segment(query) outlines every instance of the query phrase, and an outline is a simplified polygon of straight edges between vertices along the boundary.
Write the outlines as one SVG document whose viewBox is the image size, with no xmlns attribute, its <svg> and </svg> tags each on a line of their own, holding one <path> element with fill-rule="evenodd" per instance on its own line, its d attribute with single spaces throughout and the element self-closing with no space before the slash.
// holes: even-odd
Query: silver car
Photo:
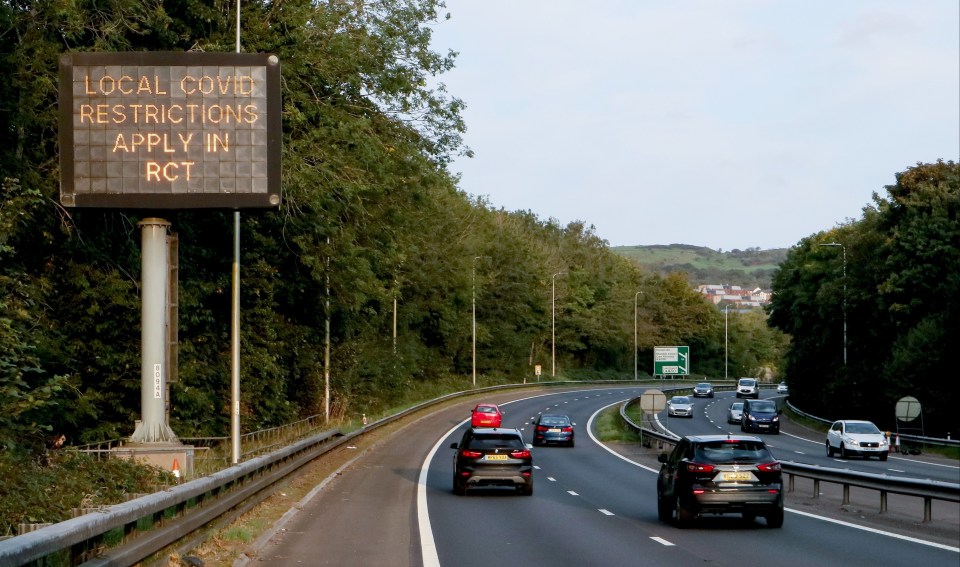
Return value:
<svg viewBox="0 0 960 567">
<path fill-rule="evenodd" d="M 667 407 L 668 417 L 693 417 L 693 403 L 688 396 L 673 396 L 667 403 Z"/>
<path fill-rule="evenodd" d="M 699 383 L 694 387 L 693 392 L 693 397 L 703 397 L 714 398 L 714 390 L 711 384 L 705 382 L 703 383 Z"/>
<path fill-rule="evenodd" d="M 740 424 L 742 419 L 742 414 L 744 403 L 739 401 L 731 404 L 728 409 L 727 414 L 727 422 L 731 424 Z"/>
</svg>

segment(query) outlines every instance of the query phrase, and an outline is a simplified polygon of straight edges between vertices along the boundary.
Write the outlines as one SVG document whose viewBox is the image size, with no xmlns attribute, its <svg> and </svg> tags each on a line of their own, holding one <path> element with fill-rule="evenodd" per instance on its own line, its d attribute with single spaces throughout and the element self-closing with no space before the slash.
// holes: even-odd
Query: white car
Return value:
<svg viewBox="0 0 960 567">
<path fill-rule="evenodd" d="M 786 382 L 782 382 L 778 384 L 777 389 L 777 394 L 788 394 L 788 386 Z"/>
<path fill-rule="evenodd" d="M 827 456 L 832 457 L 835 452 L 839 452 L 841 458 L 845 459 L 852 455 L 859 455 L 865 458 L 876 456 L 882 461 L 886 461 L 889 453 L 889 442 L 885 434 L 872 422 L 856 420 L 840 420 L 833 423 L 827 434 L 826 445 Z"/>
<path fill-rule="evenodd" d="M 736 391 L 736 398 L 752 398 L 759 399 L 759 385 L 757 379 L 753 378 L 739 378 Z"/>
<path fill-rule="evenodd" d="M 673 396 L 667 403 L 667 413 L 668 417 L 693 417 L 693 401 L 687 396 Z"/>
</svg>

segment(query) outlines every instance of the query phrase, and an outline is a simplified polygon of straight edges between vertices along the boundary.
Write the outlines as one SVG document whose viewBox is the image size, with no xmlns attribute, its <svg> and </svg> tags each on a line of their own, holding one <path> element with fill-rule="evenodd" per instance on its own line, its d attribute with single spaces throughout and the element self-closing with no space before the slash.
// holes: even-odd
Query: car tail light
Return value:
<svg viewBox="0 0 960 567">
<path fill-rule="evenodd" d="M 756 467 L 763 472 L 777 472 L 781 471 L 781 464 L 778 462 L 771 463 L 761 464 Z"/>
<path fill-rule="evenodd" d="M 573 430 L 572 426 L 562 427 L 562 432 L 567 433 L 572 432 Z"/>
<path fill-rule="evenodd" d="M 510 451 L 510 456 L 519 459 L 528 458 L 532 455 L 529 450 L 525 449 L 519 450 Z"/>
<path fill-rule="evenodd" d="M 465 458 L 477 458 L 482 456 L 482 452 L 478 451 L 468 450 L 461 450 L 461 456 Z"/>
<path fill-rule="evenodd" d="M 540 425 L 539 424 L 536 428 L 536 431 L 541 431 L 539 432 L 547 431 L 548 429 L 548 427 Z"/>
<path fill-rule="evenodd" d="M 705 473 L 712 472 L 715 468 L 713 465 L 697 463 L 686 463 L 686 468 L 688 472 L 692 472 Z"/>
</svg>

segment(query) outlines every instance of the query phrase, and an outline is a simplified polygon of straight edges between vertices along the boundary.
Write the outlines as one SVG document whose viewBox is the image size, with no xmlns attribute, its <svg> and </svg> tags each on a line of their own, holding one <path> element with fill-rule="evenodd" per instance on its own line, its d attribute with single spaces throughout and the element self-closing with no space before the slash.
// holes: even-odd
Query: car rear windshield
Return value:
<svg viewBox="0 0 960 567">
<path fill-rule="evenodd" d="M 565 417 L 557 416 L 543 416 L 540 421 L 541 425 L 550 426 L 564 426 L 569 424 L 569 419 Z"/>
<path fill-rule="evenodd" d="M 473 436 L 468 443 L 469 449 L 480 450 L 505 449 L 524 448 L 522 439 L 515 435 L 489 434 L 482 434 Z"/>
<path fill-rule="evenodd" d="M 483 413 L 488 414 L 486 413 L 492 414 L 496 413 L 496 412 L 495 408 L 487 406 L 478 406 L 475 411 L 479 413 Z"/>
<path fill-rule="evenodd" d="M 774 402 L 766 401 L 759 402 L 751 402 L 749 408 L 750 406 L 751 411 L 760 412 L 776 412 L 776 405 Z"/>
<path fill-rule="evenodd" d="M 695 461 L 700 462 L 719 464 L 737 462 L 764 462 L 774 460 L 762 442 L 750 440 L 720 440 L 708 442 L 698 443 L 695 448 Z"/>
<path fill-rule="evenodd" d="M 846 433 L 863 434 L 879 434 L 880 430 L 872 423 L 848 423 L 846 426 Z"/>
</svg>

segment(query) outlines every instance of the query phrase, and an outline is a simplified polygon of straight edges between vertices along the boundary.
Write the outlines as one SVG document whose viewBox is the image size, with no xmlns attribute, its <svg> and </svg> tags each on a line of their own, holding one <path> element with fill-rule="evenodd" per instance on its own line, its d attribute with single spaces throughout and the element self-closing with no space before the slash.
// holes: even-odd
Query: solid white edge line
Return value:
<svg viewBox="0 0 960 567">
<path fill-rule="evenodd" d="M 937 543 L 895 533 L 837 520 L 790 508 L 784 508 L 788 512 L 864 531 L 893 538 L 916 543 L 927 546 L 960 553 L 960 548 Z M 645 470 L 659 474 L 659 470 L 651 468 L 631 460 L 607 447 L 592 434 L 592 424 L 596 416 L 608 408 L 626 400 L 622 400 L 600 408 L 590 418 L 587 425 L 590 438 L 601 447 L 622 460 Z"/>
<path fill-rule="evenodd" d="M 840 520 L 820 516 L 807 512 L 788 508 L 786 511 L 796 514 L 848 527 L 859 530 L 919 544 L 940 549 L 960 553 L 960 548 L 928 541 L 895 533 L 859 525 Z"/>
</svg>

